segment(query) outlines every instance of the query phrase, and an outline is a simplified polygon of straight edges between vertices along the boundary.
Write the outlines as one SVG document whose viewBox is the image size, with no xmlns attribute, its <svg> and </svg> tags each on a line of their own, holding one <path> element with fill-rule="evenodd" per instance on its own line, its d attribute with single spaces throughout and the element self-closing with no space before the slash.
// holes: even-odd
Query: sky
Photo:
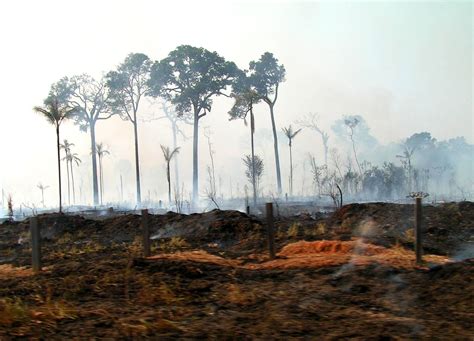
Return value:
<svg viewBox="0 0 474 341">
<path fill-rule="evenodd" d="M 464 135 L 469 143 L 474 143 L 473 98 L 473 3 L 469 1 L 320 1 L 132 1 L 118 0 L 52 1 L 9 0 L 0 2 L 0 92 L 2 106 L 0 110 L 0 143 L 1 149 L 0 186 L 14 197 L 16 204 L 37 205 L 40 199 L 39 182 L 50 186 L 45 195 L 46 204 L 54 204 L 57 190 L 54 128 L 31 109 L 36 105 L 41 105 L 51 85 L 62 77 L 87 73 L 97 78 L 116 67 L 131 51 L 144 53 L 154 60 L 162 59 L 178 45 L 185 44 L 207 48 L 244 68 L 266 51 L 272 52 L 287 69 L 286 81 L 281 86 L 275 112 L 278 129 L 293 123 L 309 112 L 319 114 L 321 126 L 330 133 L 334 121 L 348 114 L 362 115 L 381 144 L 396 143 L 416 132 L 429 131 L 439 140 Z M 221 186 L 225 192 L 242 190 L 245 183 L 242 156 L 249 153 L 248 129 L 241 120 L 229 122 L 227 113 L 233 102 L 224 97 L 216 99 L 211 113 L 200 122 L 201 134 L 206 126 L 212 130 L 211 141 L 216 157 L 216 170 L 221 177 Z M 112 153 L 104 161 L 106 200 L 117 200 L 120 173 L 124 178 L 127 199 L 134 198 L 133 149 L 133 129 L 130 123 L 114 117 L 97 125 L 97 140 L 104 143 Z M 139 122 L 143 198 L 165 199 L 166 182 L 160 144 L 169 145 L 172 137 L 166 121 Z M 71 123 L 66 123 L 61 131 L 62 137 L 72 141 L 83 162 L 77 170 L 80 201 L 91 202 L 89 137 Z M 266 162 L 266 183 L 270 191 L 275 180 L 268 108 L 261 104 L 256 110 L 257 152 Z M 318 135 L 305 129 L 295 141 L 297 160 L 302 160 L 310 152 L 322 160 L 322 148 Z M 191 188 L 191 127 L 184 127 L 189 139 L 180 142 L 180 167 L 185 187 Z M 209 154 L 205 137 L 200 136 L 200 188 L 204 191 Z M 285 141 L 280 141 L 283 179 L 287 177 L 288 149 Z M 140 116 L 146 118 L 160 114 L 157 108 L 147 102 L 140 110 Z"/>
</svg>

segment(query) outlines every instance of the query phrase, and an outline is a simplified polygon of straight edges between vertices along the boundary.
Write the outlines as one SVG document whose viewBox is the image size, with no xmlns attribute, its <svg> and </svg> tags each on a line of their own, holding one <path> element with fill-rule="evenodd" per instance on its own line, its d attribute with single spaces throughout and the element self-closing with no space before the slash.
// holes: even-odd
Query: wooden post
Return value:
<svg viewBox="0 0 474 341">
<path fill-rule="evenodd" d="M 150 239 L 149 222 L 148 209 L 143 209 L 142 211 L 141 209 L 142 217 L 142 225 L 143 245 L 143 249 L 144 257 L 149 257 L 151 252 L 150 251 Z"/>
<path fill-rule="evenodd" d="M 414 231 L 415 233 L 415 243 L 416 263 L 421 265 L 422 261 L 423 248 L 422 243 L 422 198 L 420 197 L 416 197 L 415 200 L 415 213 L 414 211 L 415 225 Z"/>
<path fill-rule="evenodd" d="M 38 222 L 38 218 L 35 216 L 30 218 L 30 232 L 31 236 L 32 258 L 32 268 L 34 273 L 40 272 L 42 267 L 41 262 L 41 243 L 40 230 Z"/>
<path fill-rule="evenodd" d="M 275 259 L 275 255 L 274 234 L 274 223 L 273 208 L 273 204 L 271 203 L 266 203 L 266 209 L 267 227 L 268 245 L 269 249 L 270 259 Z"/>
</svg>

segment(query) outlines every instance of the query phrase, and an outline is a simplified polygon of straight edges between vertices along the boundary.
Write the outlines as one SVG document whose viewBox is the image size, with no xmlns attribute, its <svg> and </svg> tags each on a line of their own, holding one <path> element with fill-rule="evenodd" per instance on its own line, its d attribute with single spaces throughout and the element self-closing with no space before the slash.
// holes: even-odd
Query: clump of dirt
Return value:
<svg viewBox="0 0 474 341">
<path fill-rule="evenodd" d="M 370 244 L 365 244 L 358 241 L 345 241 L 323 240 L 314 242 L 302 241 L 286 245 L 279 254 L 285 256 L 300 254 L 327 253 L 340 253 L 344 254 L 351 253 L 355 253 L 363 255 L 372 255 L 381 253 L 386 249 L 382 247 Z"/>
</svg>

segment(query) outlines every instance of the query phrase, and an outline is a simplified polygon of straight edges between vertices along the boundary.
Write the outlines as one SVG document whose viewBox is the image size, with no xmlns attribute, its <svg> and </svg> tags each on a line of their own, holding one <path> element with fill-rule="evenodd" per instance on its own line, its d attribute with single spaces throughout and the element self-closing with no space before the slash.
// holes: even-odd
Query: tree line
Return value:
<svg viewBox="0 0 474 341">
<path fill-rule="evenodd" d="M 61 148 L 66 150 L 67 172 L 73 172 L 72 165 L 81 161 L 70 152 L 70 146 L 66 147 L 60 141 L 60 128 L 63 122 L 70 119 L 84 132 L 88 132 L 90 137 L 92 173 L 92 189 L 94 206 L 99 204 L 99 181 L 102 177 L 97 165 L 97 158 L 101 159 L 104 152 L 99 152 L 96 137 L 96 124 L 116 115 L 130 123 L 134 134 L 135 174 L 136 186 L 136 201 L 139 206 L 142 199 L 140 179 L 139 140 L 138 132 L 139 110 L 145 97 L 164 100 L 172 106 L 172 113 L 165 111 L 168 118 L 173 124 L 174 142 L 173 149 L 162 147 L 167 166 L 168 193 L 171 198 L 170 173 L 169 161 L 179 150 L 176 141 L 177 121 L 185 121 L 193 124 L 193 177 L 192 204 L 196 204 L 199 196 L 198 167 L 199 121 L 211 112 L 214 97 L 225 96 L 233 99 L 234 103 L 229 111 L 230 119 L 245 119 L 250 113 L 251 119 L 251 151 L 252 177 L 256 179 L 256 159 L 253 140 L 254 131 L 253 106 L 261 102 L 268 106 L 273 134 L 275 167 L 278 194 L 282 193 L 282 186 L 277 131 L 275 119 L 275 106 L 278 98 L 279 86 L 285 79 L 286 69 L 272 53 L 266 52 L 256 61 L 251 61 L 247 69 L 239 69 L 234 62 L 226 60 L 216 52 L 187 45 L 180 45 L 161 60 L 155 62 L 143 53 L 130 53 L 116 69 L 108 72 L 98 80 L 87 74 L 65 77 L 53 84 L 42 106 L 34 107 L 34 111 L 43 115 L 55 128 L 57 144 L 57 154 L 59 190 L 59 209 L 62 210 L 61 165 Z M 254 203 L 257 195 L 256 181 L 253 181 Z"/>
</svg>

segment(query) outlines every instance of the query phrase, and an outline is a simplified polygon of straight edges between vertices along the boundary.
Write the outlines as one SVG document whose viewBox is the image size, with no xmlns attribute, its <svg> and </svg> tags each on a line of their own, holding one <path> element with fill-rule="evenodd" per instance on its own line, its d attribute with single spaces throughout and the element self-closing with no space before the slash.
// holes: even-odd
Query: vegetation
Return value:
<svg viewBox="0 0 474 341">
<path fill-rule="evenodd" d="M 278 60 L 274 57 L 272 53 L 265 52 L 258 61 L 254 61 L 250 62 L 250 76 L 256 92 L 259 97 L 268 105 L 270 112 L 274 144 L 275 163 L 277 182 L 277 190 L 280 195 L 282 192 L 282 188 L 280 167 L 277 132 L 274 114 L 274 108 L 279 95 L 279 84 L 285 81 L 286 70 L 282 64 L 278 64 Z"/>
<path fill-rule="evenodd" d="M 268 196 L 279 198 L 282 190 L 275 108 L 281 83 L 285 81 L 286 69 L 271 52 L 265 52 L 258 60 L 250 62 L 247 69 L 240 69 L 232 62 L 226 60 L 216 52 L 188 45 L 180 45 L 161 60 L 153 61 L 142 53 L 132 53 L 115 69 L 98 81 L 86 74 L 62 78 L 52 85 L 44 107 L 34 108 L 55 125 L 58 139 L 60 123 L 71 118 L 79 128 L 90 133 L 92 175 L 91 179 L 94 204 L 103 203 L 104 189 L 102 158 L 107 152 L 96 146 L 96 123 L 116 115 L 133 124 L 137 204 L 141 203 L 138 123 L 141 119 L 144 98 L 148 98 L 152 108 L 161 108 L 161 114 L 153 113 L 151 120 L 166 118 L 171 126 L 172 147 L 168 147 L 169 155 L 164 152 L 168 182 L 168 201 L 171 202 L 171 185 L 170 166 L 174 162 L 175 198 L 181 209 L 187 195 L 184 183 L 180 183 L 177 153 L 178 134 L 185 138 L 181 123 L 193 125 L 192 168 L 192 194 L 188 199 L 195 210 L 199 193 L 199 122 L 211 111 L 214 99 L 219 96 L 231 97 L 233 102 L 228 113 L 231 120 L 242 119 L 245 125 L 250 122 L 250 154 L 245 156 L 246 176 L 252 188 L 253 206 L 257 204 L 258 195 L 263 193 L 261 186 L 263 159 L 256 156 L 256 142 L 265 143 L 256 136 L 255 107 L 263 103 L 269 107 L 273 140 L 277 193 L 266 187 Z M 472 196 L 472 180 L 467 175 L 474 148 L 461 137 L 439 142 L 428 132 L 417 133 L 395 144 L 383 146 L 371 134 L 368 124 L 362 115 L 348 115 L 334 121 L 331 135 L 322 126 L 317 114 L 309 114 L 282 129 L 289 143 L 289 171 L 288 194 L 294 197 L 295 167 L 301 160 L 293 159 L 293 140 L 303 127 L 316 133 L 322 145 L 324 163 L 313 153 L 302 162 L 301 196 L 316 195 L 318 199 L 330 198 L 340 206 L 342 194 L 349 200 L 389 200 L 405 198 L 408 193 L 415 191 L 438 191 L 449 197 L 456 195 L 461 198 Z M 213 151 L 209 139 L 210 165 L 206 167 L 208 180 L 204 194 L 218 207 L 218 193 L 222 197 L 222 178 L 215 168 Z M 81 161 L 78 155 L 64 142 L 69 204 L 76 202 L 75 168 Z M 60 199 L 60 211 L 62 210 L 61 167 L 58 149 L 58 171 Z M 305 184 L 308 161 L 315 190 Z M 121 170 L 120 179 L 120 196 L 123 201 L 123 183 Z M 233 198 L 232 180 L 229 175 L 230 194 Z M 40 188 L 44 207 L 44 188 Z M 237 183 L 237 191 L 241 196 L 240 184 Z M 80 192 L 84 178 L 80 178 Z"/>
<path fill-rule="evenodd" d="M 107 75 L 107 84 L 110 90 L 110 103 L 112 110 L 120 115 L 124 120 L 128 121 L 133 125 L 135 154 L 136 188 L 137 204 L 141 203 L 140 169 L 139 154 L 138 125 L 138 118 L 137 116 L 141 101 L 149 92 L 149 81 L 152 62 L 145 54 L 139 53 L 131 53 L 126 58 L 123 63 L 119 65 L 115 71 L 110 71 Z"/>
<path fill-rule="evenodd" d="M 166 162 L 166 170 L 168 186 L 168 202 L 170 206 L 171 204 L 171 184 L 170 167 L 170 163 L 174 156 L 178 154 L 179 152 L 180 147 L 177 147 L 172 150 L 167 146 L 160 145 L 161 149 L 163 153 L 164 158 Z"/>
<path fill-rule="evenodd" d="M 290 171 L 289 188 L 290 196 L 294 195 L 293 194 L 293 165 L 292 148 L 292 144 L 293 140 L 296 136 L 301 130 L 301 128 L 294 131 L 292 125 L 289 125 L 289 126 L 282 129 L 285 135 L 288 139 L 289 150 L 290 156 Z"/>
<path fill-rule="evenodd" d="M 177 112 L 182 115 L 190 115 L 193 123 L 193 190 L 192 194 L 193 204 L 197 203 L 199 190 L 198 181 L 198 151 L 199 121 L 212 109 L 212 97 L 222 95 L 226 89 L 237 75 L 237 67 L 233 62 L 229 62 L 215 52 L 211 52 L 203 48 L 199 48 L 187 45 L 181 45 L 169 53 L 168 57 L 153 64 L 149 83 L 152 95 L 156 97 L 163 97 L 175 106 Z"/>
<path fill-rule="evenodd" d="M 48 122 L 54 125 L 56 133 L 57 155 L 58 176 L 59 198 L 59 212 L 62 213 L 62 198 L 61 175 L 61 168 L 60 145 L 60 127 L 63 122 L 64 121 L 71 118 L 76 111 L 76 108 L 71 108 L 68 104 L 63 101 L 62 102 L 57 95 L 51 94 L 44 102 L 44 106 L 42 107 L 37 106 L 33 108 L 34 111 L 42 115 L 46 118 Z"/>
<path fill-rule="evenodd" d="M 90 135 L 90 144 L 92 171 L 93 203 L 98 206 L 99 201 L 99 195 L 97 173 L 97 162 L 95 150 L 96 150 L 96 122 L 108 119 L 115 113 L 112 110 L 110 99 L 110 91 L 105 78 L 97 80 L 87 74 L 82 75 L 70 77 L 64 77 L 59 81 L 52 85 L 52 90 L 57 94 L 72 107 L 76 108 L 76 113 L 73 118 L 75 124 L 79 126 L 80 130 L 85 132 L 89 131 Z"/>
<path fill-rule="evenodd" d="M 104 156 L 109 155 L 110 153 L 105 147 L 103 143 L 98 143 L 96 146 L 96 152 L 99 159 L 99 165 L 100 193 L 100 204 L 102 205 L 103 203 L 104 187 L 103 166 L 102 161 Z"/>
</svg>

